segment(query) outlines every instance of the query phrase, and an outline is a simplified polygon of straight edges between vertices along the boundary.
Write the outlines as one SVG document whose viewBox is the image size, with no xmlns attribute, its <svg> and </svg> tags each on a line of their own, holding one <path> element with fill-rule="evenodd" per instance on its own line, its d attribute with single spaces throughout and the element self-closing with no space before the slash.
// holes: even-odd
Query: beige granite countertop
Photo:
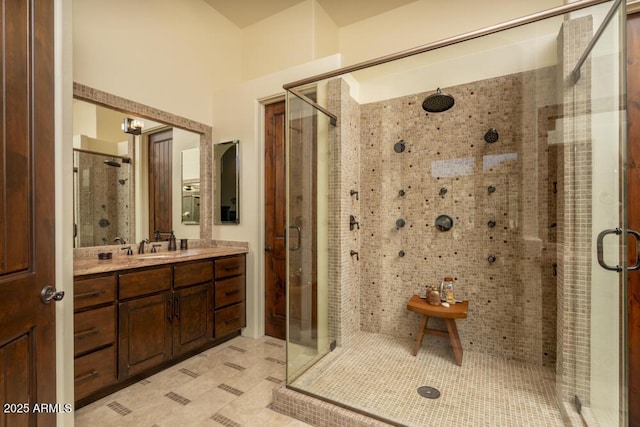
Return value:
<svg viewBox="0 0 640 427">
<path fill-rule="evenodd" d="M 97 257 L 93 258 L 80 258 L 74 259 L 74 276 L 100 273 L 159 265 L 215 257 L 220 257 L 233 255 L 244 254 L 248 252 L 248 248 L 244 247 L 230 247 L 197 248 L 185 250 L 169 251 L 164 251 L 156 253 L 147 253 L 143 255 L 133 255 L 129 256 L 118 254 L 110 260 L 99 260 Z"/>
</svg>

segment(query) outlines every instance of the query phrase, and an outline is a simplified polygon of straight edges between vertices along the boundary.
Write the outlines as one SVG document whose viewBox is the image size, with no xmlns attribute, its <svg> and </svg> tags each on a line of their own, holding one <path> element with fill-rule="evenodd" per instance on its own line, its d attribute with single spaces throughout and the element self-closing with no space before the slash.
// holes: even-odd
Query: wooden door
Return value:
<svg viewBox="0 0 640 427">
<path fill-rule="evenodd" d="M 149 207 L 149 237 L 153 237 L 156 231 L 160 231 L 163 238 L 168 236 L 170 231 L 173 230 L 172 220 L 172 129 L 163 130 L 149 135 Z"/>
<path fill-rule="evenodd" d="M 627 92 L 628 124 L 627 173 L 628 185 L 627 194 L 628 228 L 636 231 L 640 230 L 640 14 L 634 14 L 628 16 L 627 25 Z M 640 426 L 640 361 L 640 272 L 628 272 L 628 342 L 629 356 L 628 376 L 629 426 Z M 635 254 L 630 254 L 633 258 L 628 261 L 630 265 L 635 263 Z"/>
<path fill-rule="evenodd" d="M 212 283 L 208 283 L 176 291 L 174 301 L 173 351 L 175 355 L 200 347 L 208 342 L 213 337 L 213 308 L 210 302 L 212 298 Z"/>
<path fill-rule="evenodd" d="M 56 403 L 55 312 L 54 303 L 44 304 L 41 300 L 40 292 L 46 285 L 54 285 L 55 251 L 54 218 L 54 95 L 53 72 L 53 2 L 49 0 L 33 1 L 2 1 L 1 18 L 0 37 L 2 41 L 0 74 L 2 78 L 0 116 L 0 253 L 0 403 L 17 405 L 2 408 L 9 411 L 0 411 L 0 426 L 55 425 L 55 414 L 39 413 L 31 410 L 36 403 Z"/>
<path fill-rule="evenodd" d="M 119 356 L 118 361 L 119 366 L 118 378 L 122 379 L 156 366 L 172 357 L 172 328 L 174 304 L 173 292 L 167 292 L 162 294 L 148 297 L 140 298 L 119 304 L 119 330 L 118 339 L 119 345 L 118 352 Z"/>
<path fill-rule="evenodd" d="M 286 223 L 286 191 L 285 168 L 285 101 L 265 105 L 265 244 L 265 334 L 285 340 L 286 334 L 286 252 L 284 231 Z"/>
</svg>

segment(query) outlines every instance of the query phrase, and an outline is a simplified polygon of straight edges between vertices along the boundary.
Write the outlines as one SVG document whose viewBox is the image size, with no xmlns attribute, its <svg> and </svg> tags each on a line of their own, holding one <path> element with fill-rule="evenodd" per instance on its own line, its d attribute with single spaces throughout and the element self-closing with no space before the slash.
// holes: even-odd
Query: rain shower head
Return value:
<svg viewBox="0 0 640 427">
<path fill-rule="evenodd" d="M 455 101 L 451 95 L 447 94 L 441 92 L 440 88 L 438 88 L 435 94 L 430 95 L 425 98 L 422 104 L 423 109 L 428 112 L 437 113 L 446 111 L 454 105 Z"/>
<path fill-rule="evenodd" d="M 118 163 L 115 159 L 107 160 L 109 159 L 105 160 L 104 159 L 104 164 L 109 166 L 116 167 L 121 167 L 120 163 Z"/>
</svg>

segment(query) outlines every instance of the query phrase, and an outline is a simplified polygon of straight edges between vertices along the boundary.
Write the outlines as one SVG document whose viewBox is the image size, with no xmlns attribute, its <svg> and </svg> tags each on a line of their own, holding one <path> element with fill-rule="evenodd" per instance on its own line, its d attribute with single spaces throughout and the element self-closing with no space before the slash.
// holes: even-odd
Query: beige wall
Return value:
<svg viewBox="0 0 640 427">
<path fill-rule="evenodd" d="M 526 0 L 483 0 L 482 2 L 469 0 L 458 1 L 442 0 L 420 0 L 381 15 L 346 26 L 339 30 L 339 49 L 345 65 L 353 64 L 373 58 L 407 49 L 530 14 L 539 11 L 562 5 L 563 0 L 538 0 L 534 2 Z"/>
<path fill-rule="evenodd" d="M 236 83 L 240 77 L 241 31 L 202 0 L 157 0 L 150 2 L 119 0 L 83 0 L 73 2 L 73 79 L 77 82 L 207 124 L 212 124 L 211 94 L 214 90 Z"/>
<path fill-rule="evenodd" d="M 242 74 L 243 80 L 251 80 L 264 75 L 293 66 L 303 64 L 318 58 L 337 53 L 338 49 L 338 28 L 315 0 L 308 0 L 245 28 L 242 33 Z"/>
</svg>

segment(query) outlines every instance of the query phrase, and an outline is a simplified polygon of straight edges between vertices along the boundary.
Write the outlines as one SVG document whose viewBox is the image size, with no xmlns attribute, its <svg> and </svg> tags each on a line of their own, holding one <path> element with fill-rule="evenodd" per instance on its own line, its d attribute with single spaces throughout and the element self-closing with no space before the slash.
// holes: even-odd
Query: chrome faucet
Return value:
<svg viewBox="0 0 640 427">
<path fill-rule="evenodd" d="M 144 254 L 145 243 L 147 244 L 151 243 L 149 241 L 149 239 L 145 238 L 139 243 L 138 250 L 138 254 Z"/>
<path fill-rule="evenodd" d="M 126 244 L 126 241 L 122 238 L 117 236 L 117 237 L 114 238 L 113 242 L 119 244 Z"/>
</svg>

